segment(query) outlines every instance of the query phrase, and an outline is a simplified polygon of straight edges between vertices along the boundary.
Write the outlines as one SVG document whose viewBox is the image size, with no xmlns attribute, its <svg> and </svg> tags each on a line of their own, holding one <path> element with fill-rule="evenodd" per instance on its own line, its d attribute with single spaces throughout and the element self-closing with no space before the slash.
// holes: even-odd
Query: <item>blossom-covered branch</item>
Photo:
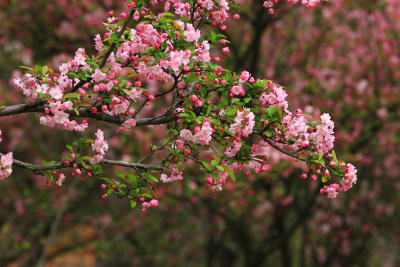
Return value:
<svg viewBox="0 0 400 267">
<path fill-rule="evenodd" d="M 95 140 L 80 138 L 71 145 L 65 145 L 70 153 L 59 163 L 51 162 L 45 165 L 32 165 L 18 161 L 12 161 L 12 154 L 2 155 L 2 170 L 4 178 L 10 175 L 12 163 L 27 168 L 45 171 L 58 185 L 62 185 L 65 175 L 60 169 L 72 166 L 71 176 L 90 177 L 94 175 L 104 181 L 103 188 L 108 187 L 106 197 L 113 193 L 130 199 L 133 207 L 138 201 L 142 202 L 142 210 L 159 205 L 154 190 L 159 180 L 165 183 L 182 180 L 185 168 L 191 163 L 197 164 L 205 175 L 205 186 L 215 191 L 221 190 L 228 179 L 235 180 L 240 170 L 247 176 L 252 171 L 257 173 L 268 172 L 271 167 L 268 161 L 268 148 L 272 147 L 283 154 L 305 162 L 309 165 L 309 174 L 303 173 L 301 178 L 313 180 L 319 179 L 326 184 L 320 191 L 333 198 L 341 191 L 348 191 L 357 180 L 354 166 L 338 160 L 333 149 L 334 135 L 334 125 L 329 115 L 324 113 L 318 120 L 309 119 L 300 108 L 294 113 L 290 112 L 285 88 L 269 80 L 255 78 L 248 70 L 237 74 L 219 65 L 221 55 L 229 53 L 229 42 L 225 35 L 215 33 L 212 27 L 219 27 L 222 31 L 227 28 L 224 24 L 229 17 L 230 2 L 225 0 L 213 1 L 141 1 L 128 3 L 129 13 L 121 13 L 117 18 L 111 10 L 104 35 L 95 35 L 96 56 L 89 57 L 83 48 L 78 49 L 73 60 L 61 65 L 57 72 L 45 66 L 27 67 L 24 78 L 15 78 L 15 84 L 31 103 L 5 107 L 0 110 L 0 117 L 30 112 L 41 113 L 40 124 L 72 131 L 85 131 L 92 123 L 88 118 L 119 125 L 115 132 L 129 132 L 137 130 L 138 126 L 166 124 L 164 136 L 139 163 L 105 160 L 104 155 L 110 149 L 102 129 L 97 129 Z M 120 174 L 111 179 L 103 176 L 101 165 L 120 165 L 134 170 L 136 174 Z M 301 1 L 311 8 L 317 1 Z M 210 28 L 201 31 L 202 24 L 211 24 Z M 162 162 L 158 165 L 145 164 L 141 162 L 155 162 Z M 212 47 L 217 51 L 215 56 L 211 51 Z M 90 156 L 90 149 L 96 153 Z M 234 19 L 241 17 L 235 14 Z"/>
</svg>

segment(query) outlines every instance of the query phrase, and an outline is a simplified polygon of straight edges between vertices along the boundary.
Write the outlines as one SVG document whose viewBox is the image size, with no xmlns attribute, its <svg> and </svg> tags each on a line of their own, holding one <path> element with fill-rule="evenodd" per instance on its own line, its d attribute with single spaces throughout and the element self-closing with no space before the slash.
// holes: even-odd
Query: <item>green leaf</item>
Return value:
<svg viewBox="0 0 400 267">
<path fill-rule="evenodd" d="M 130 95 L 130 91 L 126 89 L 122 89 L 122 90 L 126 95 Z"/>
<path fill-rule="evenodd" d="M 217 169 L 221 171 L 225 171 L 224 170 L 223 166 L 216 166 Z"/>
<path fill-rule="evenodd" d="M 331 153 L 333 157 L 333 160 L 336 162 L 338 162 L 335 151 L 333 150 L 332 149 L 332 153 Z"/>
<path fill-rule="evenodd" d="M 92 157 L 88 156 L 84 156 L 79 158 L 82 160 L 88 161 L 92 160 Z"/>
<path fill-rule="evenodd" d="M 75 108 L 73 109 L 77 116 L 79 116 L 79 112 L 78 109 Z"/>
<path fill-rule="evenodd" d="M 66 148 L 72 153 L 73 153 L 73 149 L 72 146 L 68 145 L 66 145 Z"/>
<path fill-rule="evenodd" d="M 207 163 L 204 161 L 200 161 L 204 166 L 205 167 L 208 169 L 209 169 L 209 167 L 208 163 Z"/>
<path fill-rule="evenodd" d="M 105 177 L 102 177 L 100 178 L 106 182 L 111 183 L 111 180 L 109 178 Z"/>
<path fill-rule="evenodd" d="M 155 181 L 157 184 L 158 180 L 156 177 L 155 177 L 149 174 L 148 173 L 148 178 L 151 180 Z"/>
<path fill-rule="evenodd" d="M 268 107 L 267 112 L 270 117 L 274 117 L 273 116 L 276 112 L 278 109 L 276 108 L 269 108 Z"/>
<path fill-rule="evenodd" d="M 47 73 L 49 69 L 48 70 L 48 66 L 44 66 L 43 68 L 42 66 L 42 70 L 43 74 Z"/>
<path fill-rule="evenodd" d="M 42 67 L 38 65 L 35 66 L 35 71 L 38 73 L 42 73 Z"/>
<path fill-rule="evenodd" d="M 163 12 L 162 14 L 167 17 L 167 16 L 174 17 L 175 17 L 175 15 L 171 13 L 167 12 Z"/>
<path fill-rule="evenodd" d="M 137 204 L 137 202 L 133 200 L 130 201 L 131 207 L 131 208 L 135 208 Z"/>
<path fill-rule="evenodd" d="M 210 173 L 210 176 L 215 179 L 219 179 L 219 178 L 218 174 L 214 173 Z"/>
<path fill-rule="evenodd" d="M 229 175 L 234 182 L 236 181 L 236 178 L 234 174 L 230 168 L 226 166 L 223 166 L 223 167 L 225 170 Z"/>
<path fill-rule="evenodd" d="M 33 71 L 35 70 L 29 67 L 23 66 L 17 66 L 20 68 L 27 69 Z"/>
<path fill-rule="evenodd" d="M 68 98 L 79 98 L 80 96 L 80 94 L 78 93 L 69 93 L 63 96 L 63 100 L 67 99 Z"/>
<path fill-rule="evenodd" d="M 240 101 L 240 99 L 236 98 L 232 98 L 231 101 L 232 105 L 233 104 Z"/>
</svg>

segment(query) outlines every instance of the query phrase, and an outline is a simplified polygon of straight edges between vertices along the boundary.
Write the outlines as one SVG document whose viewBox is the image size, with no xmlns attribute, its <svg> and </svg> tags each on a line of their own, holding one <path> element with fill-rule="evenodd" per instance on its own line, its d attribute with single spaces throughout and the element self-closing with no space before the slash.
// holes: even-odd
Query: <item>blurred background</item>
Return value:
<svg viewBox="0 0 400 267">
<path fill-rule="evenodd" d="M 312 9 L 285 3 L 277 5 L 273 16 L 267 14 L 259 0 L 239 0 L 241 20 L 231 23 L 225 33 L 231 41 L 231 53 L 224 57 L 223 67 L 237 71 L 248 70 L 257 77 L 269 79 L 285 86 L 289 96 L 290 110 L 301 108 L 311 117 L 316 118 L 323 113 L 330 113 L 335 123 L 335 149 L 342 160 L 353 163 L 358 168 L 358 182 L 351 190 L 331 200 L 320 194 L 318 184 L 299 178 L 306 166 L 281 158 L 271 151 L 274 167 L 268 174 L 238 178 L 236 183 L 228 183 L 221 193 L 205 190 L 204 175 L 194 168 L 185 172 L 183 181 L 161 186 L 158 193 L 161 203 L 157 209 L 141 213 L 139 209 L 131 209 L 128 201 L 112 197 L 104 201 L 98 181 L 70 179 L 61 187 L 47 186 L 47 178 L 14 167 L 12 176 L 0 183 L 0 266 L 35 266 L 38 262 L 50 266 L 249 266 L 400 266 L 400 156 L 400 104 L 400 0 L 343 1 L 333 0 Z M 25 99 L 12 87 L 12 78 L 22 74 L 20 65 L 31 66 L 37 64 L 54 66 L 71 59 L 76 49 L 83 46 L 89 56 L 93 51 L 94 34 L 103 33 L 102 23 L 108 10 L 121 11 L 126 1 L 106 0 L 0 0 L 0 105 L 23 103 Z M 13 151 L 15 159 L 41 164 L 41 159 L 49 160 L 60 159 L 66 145 L 77 139 L 74 133 L 49 129 L 40 125 L 37 114 L 26 114 L 0 120 L 3 141 L 0 145 L 0 152 Z M 116 135 L 108 142 L 114 149 L 106 154 L 111 158 L 129 160 L 163 135 L 162 128 L 138 129 L 129 135 Z M 114 126 L 101 125 L 115 132 Z M 110 170 L 109 175 L 115 175 L 119 170 Z"/>
</svg>

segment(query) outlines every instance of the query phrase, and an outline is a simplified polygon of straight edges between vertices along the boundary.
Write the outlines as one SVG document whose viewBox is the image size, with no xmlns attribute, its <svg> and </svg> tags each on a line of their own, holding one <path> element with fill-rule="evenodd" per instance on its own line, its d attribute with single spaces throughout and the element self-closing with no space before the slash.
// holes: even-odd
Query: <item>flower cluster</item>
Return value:
<svg viewBox="0 0 400 267">
<path fill-rule="evenodd" d="M 108 149 L 109 147 L 107 141 L 104 140 L 104 134 L 102 130 L 98 129 L 96 134 L 96 138 L 92 146 L 93 151 L 96 151 L 98 154 L 95 155 L 90 161 L 91 164 L 95 164 L 100 162 L 102 160 L 105 153 Z"/>
<path fill-rule="evenodd" d="M 1 156 L 0 161 L 0 180 L 6 178 L 10 176 L 12 172 L 13 157 L 13 153 L 11 152 Z M 1 135 L 2 133 L 0 129 L 0 131 L 0 143 L 2 140 Z"/>
<path fill-rule="evenodd" d="M 69 157 L 64 158 L 63 167 L 72 167 L 72 176 L 79 175 L 82 180 L 95 174 L 103 181 L 102 188 L 109 187 L 104 199 L 114 192 L 121 197 L 128 197 L 133 208 L 138 198 L 142 204 L 142 210 L 159 205 L 157 200 L 148 201 L 158 180 L 149 170 L 159 173 L 161 182 L 166 183 L 182 180 L 185 164 L 192 162 L 200 165 L 202 170 L 207 173 L 206 187 L 218 192 L 229 179 L 235 180 L 235 173 L 242 171 L 248 176 L 253 169 L 255 174 L 270 171 L 267 153 L 259 153 L 261 149 L 269 146 L 285 155 L 306 162 L 310 167 L 312 181 L 318 178 L 330 185 L 323 188 L 329 197 L 335 197 L 339 191 L 349 189 L 356 180 L 356 171 L 353 165 L 338 161 L 333 151 L 333 123 L 328 114 L 323 114 L 317 122 L 309 118 L 299 109 L 296 114 L 290 113 L 285 88 L 267 80 L 258 80 L 245 70 L 238 75 L 218 65 L 220 58 L 211 59 L 210 50 L 219 47 L 221 53 L 229 53 L 228 38 L 211 30 L 204 33 L 200 29 L 204 22 L 217 26 L 228 19 L 229 3 L 224 0 L 215 1 L 199 0 L 196 4 L 167 1 L 151 0 L 150 7 L 163 3 L 165 12 L 174 8 L 175 14 L 166 12 L 155 15 L 159 8 L 145 8 L 142 2 L 127 4 L 132 9 L 130 15 L 122 13 L 117 18 L 111 10 L 106 25 L 107 32 L 94 38 L 97 57 L 89 57 L 83 48 L 77 49 L 74 59 L 61 65 L 57 74 L 47 67 L 36 66 L 33 70 L 29 68 L 24 80 L 18 78 L 14 81 L 25 95 L 39 105 L 38 110 L 46 114 L 40 118 L 40 123 L 49 127 L 59 126 L 67 130 L 84 131 L 88 126 L 87 118 L 118 124 L 117 132 L 130 131 L 146 125 L 168 124 L 168 130 L 160 146 L 152 145 L 150 153 L 137 163 L 125 163 L 121 166 L 131 166 L 137 174 L 119 174 L 117 180 L 104 177 L 100 165 L 111 160 L 102 160 L 109 147 L 102 130 L 98 129 L 95 140 L 81 138 L 71 146 L 67 146 L 71 153 Z M 167 152 L 158 165 L 142 163 L 160 150 Z M 2 156 L 2 169 L 11 170 L 12 154 Z M 55 171 L 49 174 L 57 177 L 56 184 L 60 186 L 66 178 L 63 173 Z M 93 157 L 81 155 L 84 148 L 90 146 L 97 154 Z M 304 5 L 313 6 L 317 1 L 301 1 Z M 269 8 L 278 1 L 266 1 Z M 226 30 L 226 25 L 220 25 L 220 30 Z M 302 178 L 306 179 L 308 175 L 303 173 Z"/>
</svg>

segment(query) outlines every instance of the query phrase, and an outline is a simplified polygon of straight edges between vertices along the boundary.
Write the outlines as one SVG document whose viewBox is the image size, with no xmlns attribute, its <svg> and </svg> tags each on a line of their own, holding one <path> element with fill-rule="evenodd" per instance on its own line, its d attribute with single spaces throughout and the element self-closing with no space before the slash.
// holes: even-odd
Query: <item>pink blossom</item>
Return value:
<svg viewBox="0 0 400 267">
<path fill-rule="evenodd" d="M 52 87 L 49 92 L 50 95 L 53 99 L 57 100 L 62 98 L 63 94 L 61 90 L 57 85 L 56 87 Z"/>
<path fill-rule="evenodd" d="M 243 90 L 242 88 L 242 84 L 238 84 L 238 85 L 233 86 L 231 90 L 231 92 L 235 95 L 239 95 L 242 90 Z"/>
<path fill-rule="evenodd" d="M 182 129 L 180 133 L 180 137 L 185 141 L 190 141 L 188 142 L 192 141 L 193 137 L 193 135 L 191 131 L 187 129 Z"/>
<path fill-rule="evenodd" d="M 164 174 L 161 174 L 160 180 L 165 183 L 167 183 L 175 181 L 183 180 L 183 178 L 182 176 L 183 172 L 178 169 L 173 165 L 170 167 L 172 168 L 172 172 L 169 178 L 168 175 Z"/>
<path fill-rule="evenodd" d="M 91 76 L 95 82 L 99 82 L 105 79 L 106 78 L 106 74 L 101 71 L 100 69 L 96 68 L 95 70 L 95 74 L 94 72 Z"/>
<path fill-rule="evenodd" d="M 62 186 L 62 184 L 66 177 L 64 173 L 60 173 L 60 174 L 56 182 L 57 187 L 58 186 Z"/>
<path fill-rule="evenodd" d="M 65 124 L 64 123 L 69 121 L 69 114 L 61 111 L 56 111 L 54 115 L 54 119 L 55 123 L 61 124 Z"/>
<path fill-rule="evenodd" d="M 205 145 L 208 145 L 211 140 L 211 136 L 214 131 L 208 121 L 205 121 L 200 131 L 196 133 L 194 137 L 193 138 L 193 143 Z"/>
<path fill-rule="evenodd" d="M 241 74 L 240 78 L 240 82 L 244 82 L 248 80 L 250 77 L 250 73 L 247 71 L 243 71 Z"/>
<path fill-rule="evenodd" d="M 99 154 L 104 155 L 106 150 L 108 150 L 108 146 L 107 141 L 104 140 L 104 134 L 102 130 L 98 129 L 96 134 L 95 134 L 97 138 L 96 139 L 94 143 L 92 145 L 92 149 L 99 153 Z"/>
<path fill-rule="evenodd" d="M 154 199 L 153 199 L 149 202 L 151 203 L 149 203 L 152 208 L 156 208 L 159 204 L 158 200 Z"/>
<path fill-rule="evenodd" d="M 13 157 L 13 153 L 11 152 L 1 156 L 0 160 L 1 164 L 0 169 L 0 179 L 4 179 L 10 176 L 12 172 Z"/>
<path fill-rule="evenodd" d="M 118 129 L 118 131 L 127 131 L 131 130 L 131 128 L 136 126 L 136 120 L 134 119 L 129 119 L 127 120 L 123 123 L 121 125 Z"/>
</svg>

